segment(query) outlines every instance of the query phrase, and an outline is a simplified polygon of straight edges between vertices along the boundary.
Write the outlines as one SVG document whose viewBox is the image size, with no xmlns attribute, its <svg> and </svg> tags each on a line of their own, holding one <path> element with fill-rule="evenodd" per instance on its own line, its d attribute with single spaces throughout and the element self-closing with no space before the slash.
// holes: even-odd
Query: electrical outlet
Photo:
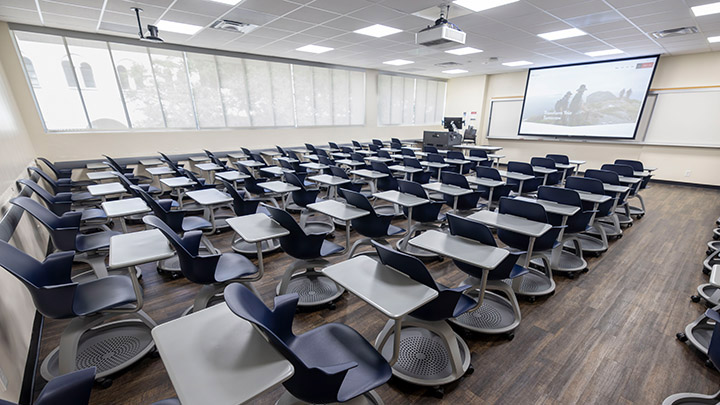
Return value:
<svg viewBox="0 0 720 405">
<path fill-rule="evenodd" d="M 685 175 L 685 177 L 690 177 L 691 175 L 691 170 L 686 170 Z"/>
<path fill-rule="evenodd" d="M 7 391 L 8 386 L 8 382 L 7 378 L 4 373 L 2 369 L 0 367 L 0 390 L 3 391 Z"/>
</svg>

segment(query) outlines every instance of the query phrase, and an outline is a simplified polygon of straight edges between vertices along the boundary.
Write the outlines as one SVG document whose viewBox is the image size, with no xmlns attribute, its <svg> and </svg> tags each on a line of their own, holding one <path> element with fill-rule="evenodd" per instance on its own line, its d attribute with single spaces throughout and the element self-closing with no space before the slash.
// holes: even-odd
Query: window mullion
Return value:
<svg viewBox="0 0 720 405">
<path fill-rule="evenodd" d="M 62 37 L 63 43 L 70 65 L 80 99 L 86 119 L 88 124 L 88 128 L 93 129 L 92 125 L 82 92 L 80 86 L 80 84 L 71 55 L 67 41 L 66 37 Z"/>
</svg>

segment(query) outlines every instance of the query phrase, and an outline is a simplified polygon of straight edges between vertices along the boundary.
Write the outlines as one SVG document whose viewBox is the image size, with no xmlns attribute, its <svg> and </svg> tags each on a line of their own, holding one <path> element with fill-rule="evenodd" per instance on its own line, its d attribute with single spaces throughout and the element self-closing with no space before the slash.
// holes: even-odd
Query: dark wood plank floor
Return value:
<svg viewBox="0 0 720 405">
<path fill-rule="evenodd" d="M 429 397 L 423 388 L 412 387 L 393 381 L 379 388 L 378 392 L 387 404 L 406 403 L 467 403 L 544 404 L 555 403 L 656 404 L 674 392 L 715 392 L 720 384 L 718 373 L 704 366 L 704 359 L 686 345 L 677 341 L 674 336 L 706 308 L 689 300 L 696 287 L 708 279 L 700 271 L 707 242 L 720 212 L 720 193 L 716 190 L 671 185 L 655 184 L 643 192 L 649 213 L 625 231 L 624 238 L 611 244 L 609 251 L 600 257 L 589 260 L 590 271 L 572 280 L 556 275 L 557 289 L 554 295 L 532 304 L 521 300 L 523 318 L 513 341 L 491 336 L 473 335 L 466 338 L 476 372 L 448 389 L 442 401 Z M 110 389 L 94 388 L 92 396 L 93 404 L 145 404 L 175 395 L 160 358 L 146 358 L 116 378 Z M 157 274 L 151 264 L 144 268 L 145 311 L 159 324 L 177 318 L 192 302 L 198 287 L 183 279 L 175 280 Z M 372 342 L 387 319 L 353 295 L 346 294 L 338 301 L 336 310 L 324 309 L 295 316 L 294 331 L 299 333 L 328 322 L 340 322 L 350 325 Z M 271 305 L 275 286 L 290 260 L 284 253 L 274 253 L 266 258 L 266 277 L 256 284 L 266 304 Z M 56 346 L 67 321 L 48 320 L 45 324 L 41 346 L 41 360 Z M 447 285 L 457 285 L 464 277 L 449 260 L 428 265 L 436 278 Z M 232 233 L 226 232 L 212 238 L 216 247 L 228 252 Z M 281 387 L 263 394 L 255 403 L 273 403 L 283 393 Z M 337 230 L 337 243 L 343 243 L 343 230 Z M 38 374 L 37 392 L 45 384 Z"/>
</svg>

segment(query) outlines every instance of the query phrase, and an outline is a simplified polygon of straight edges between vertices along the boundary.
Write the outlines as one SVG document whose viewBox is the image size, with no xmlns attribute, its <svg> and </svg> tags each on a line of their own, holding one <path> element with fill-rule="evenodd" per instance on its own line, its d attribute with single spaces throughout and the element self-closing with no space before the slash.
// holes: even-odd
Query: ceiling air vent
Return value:
<svg viewBox="0 0 720 405">
<path fill-rule="evenodd" d="M 258 26 L 256 25 L 229 20 L 218 20 L 211 25 L 211 28 L 228 31 L 234 32 L 242 34 L 246 34 L 256 29 Z"/>
<path fill-rule="evenodd" d="M 444 62 L 436 64 L 435 65 L 435 66 L 442 67 L 448 67 L 461 66 L 461 64 L 460 63 L 449 61 L 451 62 Z"/>
<path fill-rule="evenodd" d="M 696 34 L 698 31 L 697 27 L 691 26 L 693 27 L 687 27 L 675 28 L 653 32 L 650 34 L 656 38 L 663 38 L 674 37 L 684 35 Z"/>
</svg>

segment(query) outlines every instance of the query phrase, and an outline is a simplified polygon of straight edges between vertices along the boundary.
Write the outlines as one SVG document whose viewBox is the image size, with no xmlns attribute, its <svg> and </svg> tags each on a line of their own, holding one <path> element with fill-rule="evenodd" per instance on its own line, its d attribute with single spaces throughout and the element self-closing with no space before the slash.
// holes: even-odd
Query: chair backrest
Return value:
<svg viewBox="0 0 720 405">
<path fill-rule="evenodd" d="M 381 140 L 377 139 L 372 139 L 372 144 L 376 145 L 380 147 L 383 147 L 383 142 Z"/>
<path fill-rule="evenodd" d="M 599 195 L 604 195 L 605 193 L 602 180 L 589 177 L 583 177 L 571 176 L 566 179 L 565 187 L 569 189 L 577 190 Z M 604 203 L 598 205 L 597 217 L 603 217 L 609 215 L 613 205 L 613 198 Z M 584 210 L 590 210 L 594 208 L 594 203 L 590 202 L 583 202 L 583 206 Z"/>
<path fill-rule="evenodd" d="M 499 173 L 497 169 L 490 167 L 479 166 L 475 168 L 477 178 L 484 178 L 491 179 L 493 180 L 502 181 L 502 178 Z"/>
<path fill-rule="evenodd" d="M 403 165 L 410 167 L 423 169 L 423 167 L 418 159 L 413 157 L 412 158 L 408 157 L 404 157 L 403 160 Z"/>
<path fill-rule="evenodd" d="M 391 158 L 390 152 L 386 151 L 379 150 L 377 154 L 378 157 L 385 158 Z"/>
<path fill-rule="evenodd" d="M 562 204 L 581 208 L 578 212 L 568 218 L 566 222 L 567 229 L 565 230 L 566 234 L 580 232 L 585 230 L 592 215 L 592 211 L 587 211 L 583 209 L 584 206 L 579 194 L 577 191 L 570 188 L 564 188 L 548 186 L 542 186 L 538 188 L 538 199 L 553 201 Z M 563 217 L 555 214 L 547 213 L 549 221 L 554 225 L 561 225 Z"/>
<path fill-rule="evenodd" d="M 44 387 L 34 403 L 34 405 L 51 405 L 62 404 L 85 405 L 89 403 L 91 392 L 95 379 L 96 367 L 91 367 L 85 369 L 59 376 L 54 378 Z"/>
<path fill-rule="evenodd" d="M 285 180 L 290 184 L 300 188 L 302 191 L 306 191 L 306 188 L 303 181 L 294 173 L 285 173 Z"/>
<path fill-rule="evenodd" d="M 428 198 L 427 193 L 420 183 L 415 182 L 411 181 L 402 180 L 398 180 L 399 191 L 405 193 L 411 194 L 418 197 L 426 199 Z"/>
<path fill-rule="evenodd" d="M 438 149 L 436 147 L 427 145 L 423 147 L 423 151 L 427 153 L 438 153 Z"/>
<path fill-rule="evenodd" d="M 116 160 L 111 157 L 107 155 L 103 155 L 107 160 L 108 163 L 117 171 L 123 172 L 127 169 L 125 165 L 120 165 Z"/>
<path fill-rule="evenodd" d="M 37 167 L 32 166 L 27 169 L 29 174 L 32 175 L 33 172 L 37 174 L 50 186 L 55 194 L 62 192 L 70 192 L 70 185 L 62 185 L 41 169 Z"/>
<path fill-rule="evenodd" d="M 324 149 L 317 148 L 316 151 L 318 157 L 324 157 L 329 158 L 329 156 L 328 152 Z"/>
<path fill-rule="evenodd" d="M 348 154 L 352 154 L 354 150 L 353 149 L 352 147 L 346 146 L 341 146 L 340 148 L 342 152 Z"/>
<path fill-rule="evenodd" d="M 332 166 L 332 164 L 329 168 L 333 176 L 340 177 L 344 179 L 349 179 L 349 177 L 345 170 L 337 166 Z"/>
<path fill-rule="evenodd" d="M 401 142 L 399 138 L 391 138 L 391 143 L 394 143 L 401 144 Z"/>
<path fill-rule="evenodd" d="M 488 153 L 484 150 L 478 149 L 471 149 L 469 155 L 473 157 L 486 158 L 488 157 L 487 154 Z"/>
<path fill-rule="evenodd" d="M 279 238 L 280 244 L 283 250 L 289 255 L 298 259 L 314 259 L 320 257 L 320 251 L 325 237 L 328 233 L 307 235 L 304 231 L 291 215 L 287 211 L 264 204 L 263 205 L 268 211 L 272 219 L 279 223 L 283 227 L 289 231 L 289 235 Z"/>
<path fill-rule="evenodd" d="M 252 152 L 250 155 L 251 158 L 255 161 L 263 164 L 266 165 L 266 163 L 264 159 L 262 157 L 260 153 Z"/>
<path fill-rule="evenodd" d="M 205 150 L 206 153 L 213 163 L 223 168 L 224 169 L 226 169 L 226 164 L 222 161 L 213 153 L 207 150 Z"/>
<path fill-rule="evenodd" d="M 464 156 L 462 152 L 458 151 L 448 151 L 446 157 L 450 159 L 464 160 Z"/>
<path fill-rule="evenodd" d="M 513 172 L 529 175 L 533 175 L 534 177 L 534 172 L 530 163 L 513 161 L 509 161 L 507 167 L 508 171 Z"/>
<path fill-rule="evenodd" d="M 357 141 L 355 140 L 350 141 L 352 142 L 353 147 L 357 148 L 362 149 L 362 145 Z"/>
<path fill-rule="evenodd" d="M 372 205 L 365 195 L 358 192 L 347 189 L 344 189 L 343 192 L 344 197 L 347 203 L 356 207 L 363 210 L 370 212 L 370 215 L 375 216 L 377 215 Z"/>
<path fill-rule="evenodd" d="M 218 253 L 200 256 L 199 249 L 202 237 L 202 230 L 196 230 L 187 232 L 181 237 L 159 217 L 152 215 L 148 215 L 142 218 L 144 223 L 161 231 L 174 248 L 178 256 L 181 270 L 184 276 L 192 282 L 200 284 L 211 284 L 216 282 L 214 275 L 217 264 L 222 254 Z"/>
<path fill-rule="evenodd" d="M 499 213 L 512 215 L 522 217 L 534 221 L 544 223 L 549 223 L 549 221 L 544 207 L 538 203 L 505 197 L 501 197 L 499 203 Z M 529 241 L 529 237 L 510 231 L 498 229 L 497 234 L 500 240 L 504 243 L 516 249 L 526 249 Z M 536 251 L 543 251 L 551 248 L 560 230 L 559 226 L 550 230 L 535 240 L 535 246 Z"/>
<path fill-rule="evenodd" d="M 253 152 L 249 149 L 244 147 L 241 147 L 242 152 L 247 156 L 250 157 L 252 153 Z"/>
<path fill-rule="evenodd" d="M 79 232 L 82 212 L 68 212 L 59 217 L 38 202 L 28 197 L 21 196 L 10 200 L 11 203 L 22 208 L 45 226 L 49 233 L 55 247 L 59 250 L 68 251 L 76 249 L 76 237 Z"/>
<path fill-rule="evenodd" d="M 392 177 L 392 172 L 389 168 L 386 163 L 382 162 L 370 161 L 371 166 L 372 170 L 383 173 L 387 174 Z"/>
<path fill-rule="evenodd" d="M 205 182 L 204 179 L 199 179 L 193 172 L 189 170 L 185 170 L 183 174 L 192 181 L 196 183 L 196 184 L 192 187 L 196 189 L 200 189 L 205 186 Z"/>
<path fill-rule="evenodd" d="M 466 177 L 461 174 L 452 172 L 444 171 L 441 176 L 441 182 L 445 184 L 457 186 L 466 189 L 471 189 L 467 181 Z"/>
<path fill-rule="evenodd" d="M 415 158 L 416 157 L 414 151 L 408 148 L 401 148 L 401 155 L 404 156 Z"/>
<path fill-rule="evenodd" d="M 585 177 L 594 178 L 600 180 L 604 183 L 614 185 L 620 185 L 618 173 L 612 171 L 606 170 L 589 169 L 585 171 Z"/>
<path fill-rule="evenodd" d="M 412 279 L 434 290 L 439 291 L 438 286 L 422 261 L 416 257 L 398 251 L 372 240 L 372 243 L 378 253 L 381 263 L 405 274 Z"/>
<path fill-rule="evenodd" d="M 287 152 L 283 148 L 278 145 L 276 145 L 276 150 L 283 156 L 288 156 Z"/>
<path fill-rule="evenodd" d="M 557 154 L 546 154 L 546 158 L 552 159 L 555 163 L 565 164 L 569 164 L 569 158 L 567 155 Z"/>
<path fill-rule="evenodd" d="M 352 153 L 351 156 L 351 160 L 364 163 L 365 162 L 364 158 L 366 157 L 362 154 L 358 153 Z"/>
<path fill-rule="evenodd" d="M 374 143 L 368 145 L 369 150 L 374 152 L 378 152 L 382 145 L 378 145 Z"/>
<path fill-rule="evenodd" d="M 63 177 L 63 176 L 60 170 L 51 162 L 47 159 L 43 157 L 38 157 L 37 159 L 44 163 L 54 174 L 58 180 L 59 179 Z"/>
<path fill-rule="evenodd" d="M 393 141 L 392 140 L 390 146 L 393 150 L 394 149 L 400 150 L 402 147 L 402 143 Z"/>
<path fill-rule="evenodd" d="M 16 182 L 20 185 L 25 185 L 42 199 L 53 213 L 57 215 L 62 215 L 71 210 L 72 204 L 71 197 L 71 193 L 60 193 L 53 195 L 37 183 L 29 179 L 21 179 Z"/>
<path fill-rule="evenodd" d="M 720 370 L 720 314 L 713 309 L 707 309 L 705 313 L 706 316 L 716 323 L 715 324 L 708 348 L 708 356 L 710 360 L 716 369 Z"/>
<path fill-rule="evenodd" d="M 531 160 L 530 164 L 533 166 L 538 166 L 547 168 L 552 169 L 556 169 L 555 162 L 554 160 L 546 157 L 532 157 Z"/>
<path fill-rule="evenodd" d="M 476 137 L 476 132 L 478 131 L 471 126 L 468 126 L 464 132 L 463 136 L 463 140 L 474 141 L 475 141 Z"/>
<path fill-rule="evenodd" d="M 305 143 L 305 148 L 313 153 L 317 153 L 316 149 L 313 145 L 309 143 Z"/>
<path fill-rule="evenodd" d="M 340 148 L 337 143 L 333 142 L 328 142 L 329 147 L 332 149 L 339 150 Z"/>
<path fill-rule="evenodd" d="M 248 215 L 252 214 L 256 212 L 260 201 L 252 200 L 245 200 L 235 188 L 232 183 L 222 178 L 218 178 L 225 187 L 226 192 L 233 198 L 233 210 L 236 216 L 241 216 Z"/>
<path fill-rule="evenodd" d="M 634 169 L 631 166 L 622 164 L 604 164 L 601 166 L 601 170 L 605 170 L 615 172 L 620 176 L 633 177 L 634 173 Z"/>
<path fill-rule="evenodd" d="M 74 317 L 73 304 L 77 283 L 72 282 L 70 275 L 74 252 L 63 252 L 51 254 L 42 263 L 6 242 L 0 239 L 0 265 L 26 286 L 38 311 L 48 318 L 58 319 Z"/>
<path fill-rule="evenodd" d="M 164 200 L 161 202 L 155 199 L 149 194 L 137 186 L 133 186 L 133 188 L 137 194 L 139 196 L 143 199 L 157 217 L 169 226 L 175 233 L 179 234 L 183 232 L 182 225 L 186 212 L 182 210 L 170 210 L 172 202 L 171 200 Z"/>
<path fill-rule="evenodd" d="M 124 187 L 129 194 L 136 196 L 138 196 L 133 183 L 123 174 L 119 172 L 112 172 L 114 173 L 116 177 Z"/>
<path fill-rule="evenodd" d="M 327 156 L 322 156 L 318 155 L 318 163 L 328 166 L 332 166 L 335 164 L 334 161 Z"/>
<path fill-rule="evenodd" d="M 634 171 L 640 171 L 640 172 L 644 171 L 644 166 L 642 162 L 640 161 L 634 160 L 620 159 L 616 159 L 613 164 L 620 165 L 626 165 L 632 167 Z"/>
</svg>

